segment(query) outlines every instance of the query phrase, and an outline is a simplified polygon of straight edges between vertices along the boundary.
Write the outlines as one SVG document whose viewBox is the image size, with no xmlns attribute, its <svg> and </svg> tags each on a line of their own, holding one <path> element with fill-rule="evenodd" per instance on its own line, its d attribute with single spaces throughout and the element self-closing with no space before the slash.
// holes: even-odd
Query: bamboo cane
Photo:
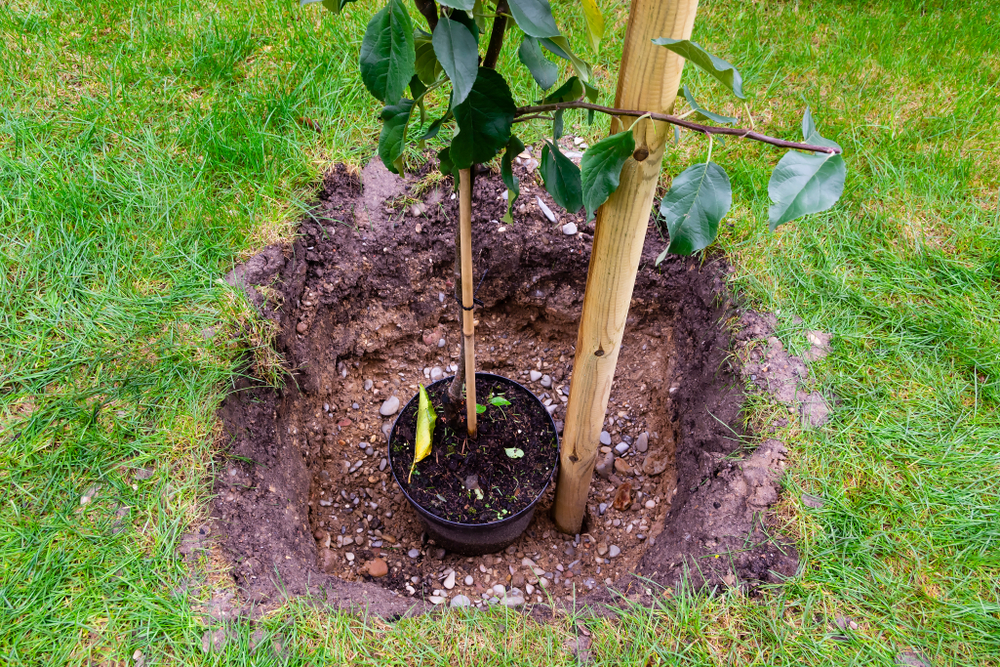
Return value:
<svg viewBox="0 0 1000 667">
<path fill-rule="evenodd" d="M 463 309 L 462 318 L 466 396 L 468 432 L 470 438 L 475 438 L 477 433 L 476 391 L 475 384 L 474 313 L 474 285 L 472 261 L 471 227 L 472 213 L 472 182 L 470 169 L 461 169 L 459 198 L 460 210 L 460 231 L 462 305 Z"/>
<path fill-rule="evenodd" d="M 606 410 L 665 146 L 670 125 L 645 118 L 635 129 L 637 150 L 623 167 L 619 187 L 598 211 L 562 443 L 553 518 L 557 528 L 566 533 L 580 533 Z M 633 0 L 631 7 L 614 107 L 643 109 L 666 113 L 672 110 L 683 66 L 683 58 L 650 42 L 657 37 L 690 38 L 698 0 Z M 613 117 L 611 130 L 613 134 L 631 126 L 634 118 Z"/>
</svg>

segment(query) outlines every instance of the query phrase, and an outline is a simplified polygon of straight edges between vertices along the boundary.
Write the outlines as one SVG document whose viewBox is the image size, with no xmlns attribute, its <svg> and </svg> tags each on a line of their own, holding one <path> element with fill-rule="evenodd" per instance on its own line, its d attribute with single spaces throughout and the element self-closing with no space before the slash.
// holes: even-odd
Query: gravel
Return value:
<svg viewBox="0 0 1000 667">
<path fill-rule="evenodd" d="M 611 443 L 611 438 L 610 434 L 606 431 L 602 431 L 600 434 L 600 442 L 602 445 L 609 446 Z"/>
<path fill-rule="evenodd" d="M 577 226 L 574 222 L 570 222 L 562 226 L 562 230 L 565 235 L 573 235 L 577 234 L 578 228 L 577 230 Z"/>
<path fill-rule="evenodd" d="M 530 380 L 533 382 L 536 382 L 541 379 L 542 373 L 536 370 L 531 370 L 529 373 Z"/>
<path fill-rule="evenodd" d="M 419 550 L 414 548 L 409 550 L 407 555 L 412 559 L 416 559 L 420 556 L 420 552 Z"/>
<path fill-rule="evenodd" d="M 629 449 L 629 445 L 623 442 L 622 442 L 614 447 L 616 452 L 620 455 L 624 455 Z"/>
<path fill-rule="evenodd" d="M 649 432 L 642 432 L 636 441 L 635 446 L 636 450 L 641 453 L 646 453 L 648 447 Z"/>
<path fill-rule="evenodd" d="M 380 414 L 387 417 L 393 415 L 398 411 L 400 404 L 400 398 L 393 396 L 384 401 L 379 410 Z"/>
<path fill-rule="evenodd" d="M 608 557 L 613 558 L 617 557 L 621 552 L 620 548 L 616 545 L 611 545 L 608 550 Z"/>
<path fill-rule="evenodd" d="M 450 601 L 450 607 L 467 607 L 471 605 L 471 600 L 467 596 L 463 595 L 457 595 Z"/>
<path fill-rule="evenodd" d="M 548 375 L 542 375 L 540 382 L 541 386 L 545 388 L 551 388 L 552 384 L 552 378 Z"/>
</svg>

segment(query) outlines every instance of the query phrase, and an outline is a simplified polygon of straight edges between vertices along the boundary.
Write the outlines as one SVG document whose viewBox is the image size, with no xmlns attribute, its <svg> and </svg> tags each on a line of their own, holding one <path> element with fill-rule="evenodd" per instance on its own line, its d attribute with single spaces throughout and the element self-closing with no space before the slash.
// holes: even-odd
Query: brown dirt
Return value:
<svg viewBox="0 0 1000 667">
<path fill-rule="evenodd" d="M 266 250 L 231 275 L 281 328 L 277 345 L 292 373 L 280 392 L 240 379 L 220 410 L 226 433 L 213 505 L 214 533 L 233 562 L 232 575 L 250 603 L 270 608 L 289 595 L 315 594 L 340 607 L 365 607 L 384 616 L 405 613 L 424 599 L 438 601 L 461 593 L 482 604 L 494 584 L 521 589 L 529 602 L 542 602 L 541 578 L 558 603 L 610 602 L 609 585 L 631 597 L 648 597 L 650 585 L 635 575 L 675 588 L 687 571 L 696 584 L 755 586 L 795 572 L 795 551 L 768 532 L 768 506 L 775 501 L 783 447 L 767 443 L 745 460 L 729 455 L 741 447 L 741 384 L 729 367 L 730 336 L 720 323 L 734 313 L 723 286 L 726 263 L 673 257 L 653 267 L 661 245 L 652 226 L 637 280 L 608 411 L 607 429 L 613 444 L 632 443 L 603 476 L 594 476 L 584 535 L 559 535 L 548 517 L 553 490 L 544 495 L 531 528 L 503 553 L 471 558 L 444 553 L 424 538 L 422 525 L 393 482 L 384 462 L 388 420 L 378 414 L 382 402 L 394 394 L 404 404 L 425 379 L 458 363 L 459 328 L 451 281 L 457 204 L 445 184 L 420 193 L 423 182 L 406 184 L 384 171 L 376 161 L 359 177 L 340 166 L 326 176 L 313 217 L 304 220 L 292 247 Z M 558 209 L 520 165 L 522 192 L 511 226 L 498 223 L 506 206 L 499 177 L 486 174 L 475 180 L 474 239 L 476 276 L 489 269 L 478 295 L 477 359 L 480 369 L 518 380 L 551 406 L 560 431 L 594 227 Z M 377 558 L 388 564 L 388 575 L 372 579 L 367 566 Z M 560 219 L 551 224 L 534 201 L 539 194 Z M 560 227 L 573 220 L 581 233 L 567 237 Z M 641 434 L 648 434 L 648 452 L 637 452 Z M 456 584 L 450 591 L 443 584 L 453 571 Z M 424 211 L 411 209 L 419 192 Z M 545 375 L 532 382 L 532 370 Z"/>
</svg>

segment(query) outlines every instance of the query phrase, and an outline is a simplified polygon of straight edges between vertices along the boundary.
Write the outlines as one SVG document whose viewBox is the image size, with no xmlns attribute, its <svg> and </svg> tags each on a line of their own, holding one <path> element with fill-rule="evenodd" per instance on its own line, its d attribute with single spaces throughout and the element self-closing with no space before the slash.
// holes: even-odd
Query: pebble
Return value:
<svg viewBox="0 0 1000 667">
<path fill-rule="evenodd" d="M 436 596 L 432 595 L 427 598 L 432 604 L 439 605 L 445 602 L 447 598 L 440 596 Z"/>
<path fill-rule="evenodd" d="M 602 431 L 600 434 L 600 442 L 602 445 L 609 446 L 611 445 L 611 438 L 610 434 L 606 431 Z"/>
<path fill-rule="evenodd" d="M 454 588 L 456 583 L 456 576 L 454 571 L 452 571 L 443 582 L 443 586 L 447 589 L 450 590 Z"/>
<path fill-rule="evenodd" d="M 531 370 L 529 373 L 530 381 L 535 382 L 542 378 L 542 372 L 535 370 Z"/>
<path fill-rule="evenodd" d="M 382 432 L 388 442 L 390 437 L 393 425 L 392 422 L 385 422 L 382 426 Z"/>
<path fill-rule="evenodd" d="M 385 561 L 380 558 L 376 558 L 368 563 L 368 572 L 371 576 L 376 578 L 384 576 L 388 573 L 388 567 Z"/>
<path fill-rule="evenodd" d="M 655 507 L 655 501 L 652 499 L 646 501 L 644 505 L 646 509 L 654 509 Z"/>
<path fill-rule="evenodd" d="M 637 451 L 641 453 L 645 453 L 648 449 L 648 445 L 649 433 L 644 431 L 638 438 L 635 445 Z"/>
<path fill-rule="evenodd" d="M 400 398 L 393 396 L 384 401 L 379 410 L 380 414 L 383 416 L 391 416 L 395 414 L 399 408 L 400 404 Z"/>
<path fill-rule="evenodd" d="M 607 503 L 600 503 L 599 506 L 599 516 L 603 516 L 607 509 L 608 505 Z"/>
<path fill-rule="evenodd" d="M 629 449 L 629 445 L 624 442 L 621 442 L 614 447 L 615 451 L 620 455 L 624 455 Z"/>
<path fill-rule="evenodd" d="M 301 321 L 297 324 L 296 329 L 298 333 L 303 334 L 307 331 L 308 325 L 305 321 Z"/>
<path fill-rule="evenodd" d="M 513 588 L 502 597 L 502 602 L 504 606 L 511 608 L 521 606 L 525 604 L 525 599 L 523 594 L 520 590 Z"/>
<path fill-rule="evenodd" d="M 577 234 L 578 228 L 577 230 L 577 226 L 574 222 L 570 222 L 562 226 L 562 230 L 565 235 L 573 235 Z"/>
<path fill-rule="evenodd" d="M 614 460 L 613 466 L 615 471 L 623 475 L 631 474 L 632 472 L 631 466 L 623 459 L 618 458 Z"/>
<path fill-rule="evenodd" d="M 373 388 L 374 384 L 374 382 L 370 379 L 368 379 L 364 381 L 363 386 L 365 391 L 369 391 Z"/>
<path fill-rule="evenodd" d="M 352 552 L 348 552 L 344 555 L 348 561 L 349 562 L 353 562 L 355 558 L 355 556 Z"/>
<path fill-rule="evenodd" d="M 355 402 L 355 403 L 352 404 L 352 409 L 357 410 L 361 409 L 359 404 Z"/>
<path fill-rule="evenodd" d="M 438 348 L 442 348 L 446 346 L 446 339 L 444 338 L 440 338 L 437 344 Z"/>
<path fill-rule="evenodd" d="M 407 555 L 412 559 L 416 559 L 420 556 L 420 552 L 419 550 L 414 548 L 409 550 Z"/>
<path fill-rule="evenodd" d="M 492 587 L 493 594 L 499 597 L 504 596 L 506 591 L 504 586 L 500 584 L 497 584 Z"/>
<path fill-rule="evenodd" d="M 365 449 L 365 454 L 370 457 L 374 455 L 374 449 L 370 446 Z"/>
<path fill-rule="evenodd" d="M 432 382 L 435 382 L 442 379 L 444 376 L 443 368 L 439 367 L 435 367 L 430 370 L 430 378 Z"/>
<path fill-rule="evenodd" d="M 595 470 L 600 477 L 607 479 L 612 475 L 615 458 L 613 452 L 607 452 L 602 460 L 599 461 L 595 467 Z"/>
<path fill-rule="evenodd" d="M 608 558 L 614 558 L 620 555 L 621 551 L 619 547 L 615 545 L 611 545 L 608 549 Z"/>
<path fill-rule="evenodd" d="M 538 206 L 540 210 L 544 215 L 550 222 L 555 223 L 556 221 L 556 216 L 540 197 L 536 195 L 536 201 Z"/>
<path fill-rule="evenodd" d="M 463 595 L 458 595 L 451 599 L 450 607 L 454 608 L 459 607 L 467 607 L 471 605 L 471 600 L 467 596 Z"/>
<path fill-rule="evenodd" d="M 387 459 L 385 458 L 380 459 L 379 468 L 380 471 L 384 471 L 387 465 Z"/>
<path fill-rule="evenodd" d="M 467 575 L 464 580 L 465 585 L 468 586 L 472 586 L 474 583 L 474 579 L 471 575 Z"/>
<path fill-rule="evenodd" d="M 552 385 L 552 380 L 551 376 L 547 375 L 542 375 L 540 382 L 541 386 L 545 388 L 550 388 Z"/>
<path fill-rule="evenodd" d="M 598 544 L 597 549 L 598 555 L 603 556 L 608 553 L 608 546 L 603 542 Z"/>
<path fill-rule="evenodd" d="M 527 584 L 525 588 L 526 591 L 529 595 L 533 593 L 535 589 L 533 585 L 529 584 Z"/>
</svg>

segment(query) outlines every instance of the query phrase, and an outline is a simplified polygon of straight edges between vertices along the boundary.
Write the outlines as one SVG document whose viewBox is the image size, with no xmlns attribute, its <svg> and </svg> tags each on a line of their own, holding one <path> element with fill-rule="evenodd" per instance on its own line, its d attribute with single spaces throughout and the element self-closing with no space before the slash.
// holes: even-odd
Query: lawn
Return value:
<svg viewBox="0 0 1000 667">
<path fill-rule="evenodd" d="M 737 266 L 730 285 L 745 304 L 778 313 L 785 344 L 801 350 L 806 328 L 834 333 L 833 353 L 814 369 L 838 400 L 832 424 L 816 432 L 783 431 L 793 450 L 780 512 L 803 554 L 800 574 L 752 600 L 733 591 L 715 597 L 676 591 L 657 610 L 634 609 L 607 620 L 536 622 L 511 612 L 423 617 L 393 623 L 326 612 L 299 601 L 251 625 L 237 622 L 222 652 L 203 653 L 199 602 L 227 583 L 223 563 L 205 562 L 192 573 L 175 554 L 180 536 L 204 519 L 211 486 L 217 405 L 246 352 L 266 353 L 269 335 L 248 304 L 219 280 L 233 265 L 273 241 L 291 237 L 323 171 L 339 160 L 361 165 L 374 155 L 379 107 L 359 83 L 356 56 L 373 1 L 353 4 L 340 16 L 275 0 L 231 6 L 194 0 L 6 1 L 0 8 L 0 485 L 0 663 L 12 665 L 258 664 L 325 665 L 577 664 L 564 643 L 589 627 L 597 665 L 892 665 L 902 651 L 920 652 L 934 665 L 1000 665 L 1000 141 L 1000 25 L 993 2 L 704 1 L 693 38 L 742 69 L 748 100 L 736 106 L 706 79 L 691 78 L 706 106 L 793 140 L 806 102 L 823 132 L 843 145 L 849 170 L 844 199 L 831 211 L 767 232 L 766 179 L 780 152 L 731 140 L 713 152 L 734 180 L 734 207 L 719 243 Z M 603 0 L 612 33 L 595 63 L 608 102 L 626 15 Z M 708 147 L 699 137 L 686 136 L 664 165 L 674 175 Z M 570 30 L 583 24 L 579 2 L 555 1 L 556 14 Z M 762 425 L 773 415 L 755 402 L 746 419 Z M 858 627 L 841 632 L 830 624 L 837 615 L 852 618 Z M 574 131 L 595 137 L 605 130 L 572 120 Z M 802 505 L 803 491 L 826 500 L 819 510 Z M 522 100 L 535 84 L 518 74 Z"/>
</svg>

